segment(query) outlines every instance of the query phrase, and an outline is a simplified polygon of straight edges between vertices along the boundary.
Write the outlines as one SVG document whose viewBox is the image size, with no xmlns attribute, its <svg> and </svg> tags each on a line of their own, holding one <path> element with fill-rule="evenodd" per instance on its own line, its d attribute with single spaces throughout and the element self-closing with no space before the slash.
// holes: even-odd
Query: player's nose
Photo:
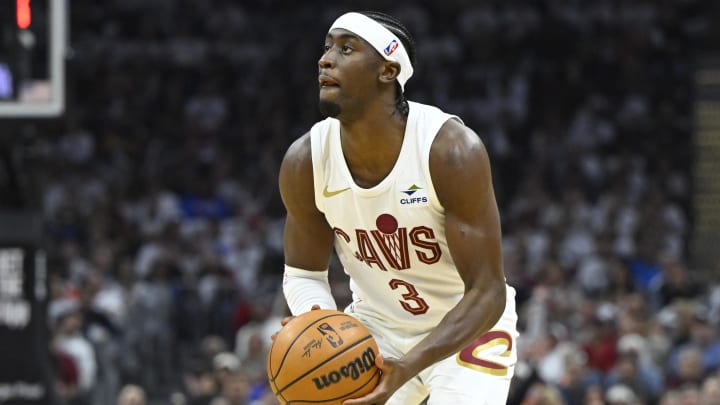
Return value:
<svg viewBox="0 0 720 405">
<path fill-rule="evenodd" d="M 326 69 L 331 68 L 335 66 L 335 62 L 331 55 L 330 56 L 330 52 L 325 52 L 320 58 L 318 61 L 318 67 L 321 69 Z"/>
</svg>

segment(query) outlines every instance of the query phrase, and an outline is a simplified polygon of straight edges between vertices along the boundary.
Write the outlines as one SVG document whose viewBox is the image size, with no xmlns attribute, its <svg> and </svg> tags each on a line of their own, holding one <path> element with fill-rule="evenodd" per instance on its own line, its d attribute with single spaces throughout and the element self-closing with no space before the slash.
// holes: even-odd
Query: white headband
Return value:
<svg viewBox="0 0 720 405">
<path fill-rule="evenodd" d="M 353 12 L 349 12 L 337 18 L 328 31 L 338 28 L 344 29 L 355 34 L 371 44 L 384 59 L 397 62 L 400 66 L 400 70 L 397 79 L 403 91 L 405 84 L 413 74 L 413 68 L 408 54 L 403 44 L 392 32 L 376 21 L 371 18 L 359 13 Z"/>
</svg>

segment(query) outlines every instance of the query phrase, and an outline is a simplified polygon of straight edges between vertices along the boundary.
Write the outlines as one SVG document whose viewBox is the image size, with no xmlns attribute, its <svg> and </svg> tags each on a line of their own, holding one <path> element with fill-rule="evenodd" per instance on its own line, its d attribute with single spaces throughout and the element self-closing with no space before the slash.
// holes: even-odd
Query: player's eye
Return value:
<svg viewBox="0 0 720 405">
<path fill-rule="evenodd" d="M 329 44 L 324 44 L 322 50 L 323 48 L 323 52 L 327 52 L 331 47 L 331 45 Z"/>
<path fill-rule="evenodd" d="M 342 46 L 341 50 L 343 54 L 347 54 L 351 52 L 352 52 L 353 48 L 347 44 Z"/>
</svg>

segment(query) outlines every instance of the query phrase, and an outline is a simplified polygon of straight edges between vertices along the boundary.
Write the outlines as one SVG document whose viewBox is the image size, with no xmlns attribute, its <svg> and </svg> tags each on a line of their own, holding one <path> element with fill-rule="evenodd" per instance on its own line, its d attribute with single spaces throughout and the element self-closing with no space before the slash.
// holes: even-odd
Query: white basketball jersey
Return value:
<svg viewBox="0 0 720 405">
<path fill-rule="evenodd" d="M 347 274 L 351 277 L 350 287 L 353 294 L 353 302 L 346 310 L 372 319 L 381 326 L 402 330 L 414 334 L 430 331 L 461 298 L 464 291 L 464 284 L 456 270 L 447 245 L 444 224 L 444 210 L 435 193 L 429 170 L 429 152 L 433 141 L 442 125 L 449 119 L 460 119 L 431 106 L 411 102 L 402 147 L 395 165 L 386 178 L 372 188 L 361 188 L 354 181 L 342 153 L 339 120 L 329 118 L 315 124 L 311 130 L 312 155 L 316 204 L 336 233 L 334 246 Z"/>
</svg>

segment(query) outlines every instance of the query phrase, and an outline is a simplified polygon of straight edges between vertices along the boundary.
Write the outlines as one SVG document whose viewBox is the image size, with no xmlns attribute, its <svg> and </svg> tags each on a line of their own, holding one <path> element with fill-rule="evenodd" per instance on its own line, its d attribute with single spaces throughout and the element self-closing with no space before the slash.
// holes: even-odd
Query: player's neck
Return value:
<svg viewBox="0 0 720 405">
<path fill-rule="evenodd" d="M 407 117 L 398 112 L 393 105 L 392 110 L 388 109 L 377 110 L 361 119 L 345 122 L 341 121 L 341 140 L 343 153 L 349 169 L 356 183 L 362 187 L 371 187 L 377 184 L 386 177 L 394 166 L 402 146 L 407 121 Z"/>
<path fill-rule="evenodd" d="M 345 142 L 350 142 L 358 146 L 365 144 L 371 149 L 376 149 L 381 141 L 385 145 L 394 139 L 399 140 L 401 144 L 405 129 L 407 117 L 400 113 L 394 103 L 383 102 L 370 105 L 361 112 L 353 117 L 345 119 L 340 118 L 341 132 Z"/>
</svg>

